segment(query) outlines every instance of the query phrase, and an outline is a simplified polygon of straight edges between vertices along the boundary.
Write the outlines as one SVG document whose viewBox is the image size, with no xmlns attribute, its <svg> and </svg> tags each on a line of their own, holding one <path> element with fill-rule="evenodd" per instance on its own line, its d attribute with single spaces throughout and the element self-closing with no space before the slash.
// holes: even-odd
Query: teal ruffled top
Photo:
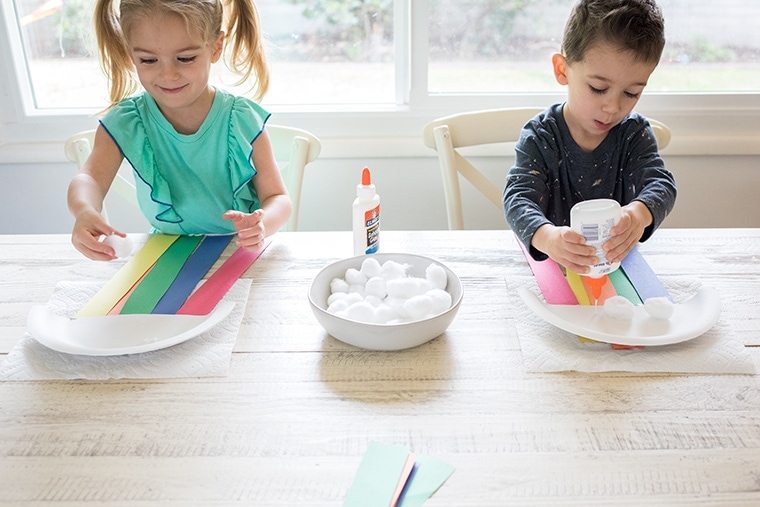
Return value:
<svg viewBox="0 0 760 507">
<path fill-rule="evenodd" d="M 261 133 L 270 114 L 253 101 L 218 89 L 207 117 L 197 132 L 190 135 L 179 134 L 162 114 L 152 97 L 146 93 L 126 99 L 114 107 L 102 118 L 101 123 L 114 140 L 133 169 L 140 208 L 156 232 L 167 234 L 226 234 L 236 232 L 231 221 L 222 219 L 222 214 L 229 209 L 250 213 L 261 206 L 251 179 L 257 174 L 251 160 L 253 142 Z"/>
</svg>

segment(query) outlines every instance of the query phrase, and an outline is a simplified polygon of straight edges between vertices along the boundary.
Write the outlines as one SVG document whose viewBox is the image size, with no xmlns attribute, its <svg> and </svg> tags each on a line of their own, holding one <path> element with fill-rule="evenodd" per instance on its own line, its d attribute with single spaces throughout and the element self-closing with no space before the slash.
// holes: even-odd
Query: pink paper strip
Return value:
<svg viewBox="0 0 760 507">
<path fill-rule="evenodd" d="M 207 315 L 213 310 L 232 286 L 269 245 L 272 240 L 268 240 L 260 251 L 250 252 L 240 247 L 210 276 L 208 280 L 193 293 L 177 312 L 177 314 L 192 315 Z"/>
<path fill-rule="evenodd" d="M 556 304 L 577 305 L 578 301 L 566 279 L 559 265 L 551 259 L 543 261 L 536 261 L 529 253 L 518 237 L 517 241 L 521 248 L 531 268 L 540 289 L 543 294 L 545 299 L 548 304 Z"/>
</svg>

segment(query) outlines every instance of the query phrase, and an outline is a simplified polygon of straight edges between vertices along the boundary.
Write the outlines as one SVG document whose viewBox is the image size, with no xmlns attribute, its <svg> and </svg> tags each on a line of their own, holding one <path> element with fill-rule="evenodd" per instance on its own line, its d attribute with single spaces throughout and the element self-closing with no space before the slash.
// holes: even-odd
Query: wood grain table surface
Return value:
<svg viewBox="0 0 760 507">
<path fill-rule="evenodd" d="M 459 313 L 445 334 L 420 347 L 395 353 L 360 350 L 333 339 L 318 325 L 308 305 L 307 290 L 314 275 L 327 264 L 351 255 L 351 232 L 277 233 L 267 251 L 244 273 L 253 283 L 227 377 L 90 381 L 0 381 L 0 505 L 79 506 L 110 505 L 149 506 L 240 505 L 305 506 L 340 506 L 370 441 L 400 444 L 453 465 L 457 469 L 426 506 L 644 505 L 760 505 L 760 377 L 756 375 L 715 375 L 632 373 L 530 373 L 525 371 L 514 323 L 515 306 L 504 280 L 531 273 L 511 231 L 382 231 L 380 251 L 424 254 L 444 263 L 460 276 L 465 294 Z M 661 229 L 639 249 L 657 274 L 694 276 L 719 290 L 723 304 L 732 306 L 730 325 L 749 342 L 760 343 L 760 309 L 747 303 L 760 292 L 760 229 Z M 25 333 L 28 309 L 49 299 L 57 282 L 67 280 L 107 281 L 123 263 L 90 262 L 73 249 L 68 235 L 0 235 L 0 362 Z M 760 372 L 760 346 L 747 348 Z"/>
</svg>

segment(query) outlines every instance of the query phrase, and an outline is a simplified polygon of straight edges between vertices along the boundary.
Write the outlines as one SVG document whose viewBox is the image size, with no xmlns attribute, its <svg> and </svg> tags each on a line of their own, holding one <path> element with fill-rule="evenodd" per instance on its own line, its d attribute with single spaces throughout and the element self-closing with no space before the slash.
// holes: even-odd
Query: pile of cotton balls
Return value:
<svg viewBox="0 0 760 507">
<path fill-rule="evenodd" d="M 360 269 L 350 268 L 346 271 L 344 278 L 334 278 L 330 284 L 331 294 L 327 300 L 329 313 L 358 322 L 378 324 L 396 324 L 421 320 L 442 313 L 452 306 L 452 297 L 446 290 L 448 277 L 445 271 L 440 265 L 432 263 L 426 268 L 425 279 L 408 275 L 408 265 L 388 260 L 381 265 L 378 260 L 372 257 L 368 257 L 363 261 Z"/>
</svg>

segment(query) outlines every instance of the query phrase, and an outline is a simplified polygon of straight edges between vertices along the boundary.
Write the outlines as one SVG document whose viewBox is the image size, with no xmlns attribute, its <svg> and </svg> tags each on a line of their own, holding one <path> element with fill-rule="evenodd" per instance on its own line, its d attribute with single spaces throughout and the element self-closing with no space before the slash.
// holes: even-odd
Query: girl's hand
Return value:
<svg viewBox="0 0 760 507">
<path fill-rule="evenodd" d="M 551 224 L 546 224 L 538 228 L 532 239 L 532 245 L 562 266 L 579 274 L 589 273 L 589 266 L 597 264 L 596 249 L 591 246 L 585 245 L 585 237 L 566 226 L 557 227 Z"/>
<path fill-rule="evenodd" d="M 620 262 L 634 248 L 641 238 L 646 228 L 651 224 L 653 219 L 651 213 L 643 203 L 639 201 L 633 201 L 629 204 L 622 207 L 621 218 L 617 224 L 610 230 L 611 237 L 603 246 L 608 262 Z"/>
<path fill-rule="evenodd" d="M 244 248 L 249 251 L 257 251 L 263 247 L 266 236 L 266 232 L 263 219 L 265 213 L 263 209 L 259 209 L 250 214 L 247 214 L 239 211 L 229 210 L 223 214 L 223 218 L 227 220 L 232 220 L 234 226 L 238 234 L 237 245 Z"/>
<path fill-rule="evenodd" d="M 97 211 L 91 210 L 82 213 L 76 217 L 75 224 L 72 233 L 72 243 L 78 251 L 92 260 L 109 261 L 117 258 L 114 248 L 100 241 L 101 237 L 107 236 L 115 234 L 121 237 L 126 237 L 125 233 L 116 230 L 109 225 Z"/>
</svg>

